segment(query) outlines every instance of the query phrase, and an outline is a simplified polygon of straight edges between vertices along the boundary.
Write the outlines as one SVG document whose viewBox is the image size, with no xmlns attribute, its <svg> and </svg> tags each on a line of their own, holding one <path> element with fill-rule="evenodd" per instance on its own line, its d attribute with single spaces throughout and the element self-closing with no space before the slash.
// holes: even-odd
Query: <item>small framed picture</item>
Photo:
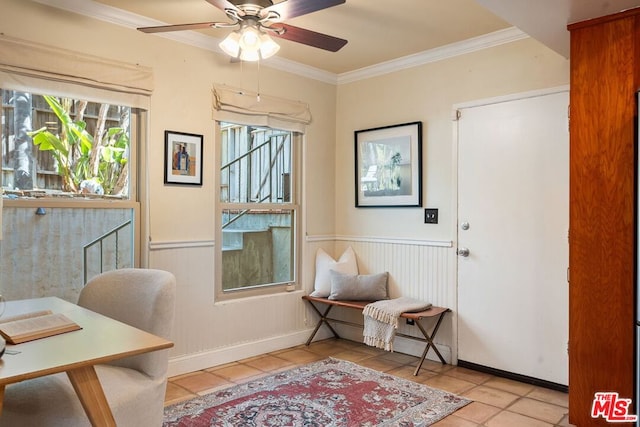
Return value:
<svg viewBox="0 0 640 427">
<path fill-rule="evenodd" d="M 409 123 L 355 131 L 355 207 L 420 207 L 422 203 L 422 122 L 413 122 Z"/>
<path fill-rule="evenodd" d="M 171 184 L 194 185 L 202 185 L 202 168 L 203 136 L 201 135 L 171 131 L 165 131 L 165 161 L 164 184 Z"/>
</svg>

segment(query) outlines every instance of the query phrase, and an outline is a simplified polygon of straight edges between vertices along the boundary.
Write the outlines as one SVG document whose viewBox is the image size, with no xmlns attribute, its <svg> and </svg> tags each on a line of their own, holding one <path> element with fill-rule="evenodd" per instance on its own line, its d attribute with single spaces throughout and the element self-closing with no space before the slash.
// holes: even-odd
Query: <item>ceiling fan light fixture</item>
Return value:
<svg viewBox="0 0 640 427">
<path fill-rule="evenodd" d="M 260 55 L 258 50 L 245 50 L 241 49 L 239 57 L 240 60 L 245 61 L 254 62 L 260 60 Z"/>
<path fill-rule="evenodd" d="M 336 52 L 347 44 L 347 40 L 305 29 L 285 24 L 282 21 L 343 4 L 347 0 L 206 0 L 213 6 L 225 12 L 232 22 L 203 22 L 183 24 L 165 25 L 137 28 L 140 32 L 151 33 L 207 29 L 212 28 L 224 28 L 239 27 L 218 44 L 221 50 L 233 58 L 238 58 L 255 61 L 271 57 L 279 51 L 279 46 L 266 33 L 272 33 L 276 36 L 294 42 L 332 52 Z"/>
<path fill-rule="evenodd" d="M 218 45 L 225 53 L 234 58 L 238 58 L 244 61 L 257 61 L 261 59 L 266 59 L 276 54 L 281 47 L 268 35 L 257 28 L 253 26 L 244 26 L 239 30 L 233 31 Z"/>
<path fill-rule="evenodd" d="M 257 51 L 260 49 L 261 41 L 260 37 L 261 33 L 256 27 L 252 26 L 245 26 L 239 31 L 241 32 L 240 41 L 240 48 L 244 51 L 249 50 L 253 51 Z"/>
<path fill-rule="evenodd" d="M 266 59 L 274 55 L 279 51 L 280 47 L 267 33 L 263 33 L 260 38 L 261 42 L 260 49 L 261 58 Z"/>
<path fill-rule="evenodd" d="M 240 39 L 241 37 L 239 31 L 233 31 L 221 42 L 219 43 L 219 47 L 227 54 L 232 57 L 237 58 L 240 53 Z"/>
</svg>

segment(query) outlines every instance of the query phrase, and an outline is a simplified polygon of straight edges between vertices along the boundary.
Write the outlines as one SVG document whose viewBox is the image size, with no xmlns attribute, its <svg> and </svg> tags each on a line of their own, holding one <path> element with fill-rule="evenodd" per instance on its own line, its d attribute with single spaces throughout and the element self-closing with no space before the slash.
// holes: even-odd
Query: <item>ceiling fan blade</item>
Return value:
<svg viewBox="0 0 640 427">
<path fill-rule="evenodd" d="M 142 27 L 136 29 L 142 32 L 147 33 L 169 32 L 174 31 L 193 30 L 211 28 L 215 27 L 217 24 L 224 25 L 229 25 L 225 23 L 209 22 L 204 22 L 202 23 L 181 24 L 160 26 Z"/>
<path fill-rule="evenodd" d="M 283 28 L 286 30 L 281 34 L 275 33 L 268 33 L 272 36 L 292 41 L 311 46 L 333 52 L 340 50 L 343 46 L 347 44 L 347 40 L 342 39 L 324 34 L 286 24 L 279 23 L 271 27 L 272 29 Z"/>
<path fill-rule="evenodd" d="M 237 7 L 232 3 L 227 0 L 206 0 L 207 2 L 223 11 L 226 9 L 237 9 Z"/>
<path fill-rule="evenodd" d="M 345 3 L 346 0 L 287 0 L 263 9 L 267 11 L 275 11 L 280 15 L 280 19 L 284 20 L 300 16 L 324 9 Z M 211 0 L 206 0 L 212 3 L 214 2 Z"/>
</svg>

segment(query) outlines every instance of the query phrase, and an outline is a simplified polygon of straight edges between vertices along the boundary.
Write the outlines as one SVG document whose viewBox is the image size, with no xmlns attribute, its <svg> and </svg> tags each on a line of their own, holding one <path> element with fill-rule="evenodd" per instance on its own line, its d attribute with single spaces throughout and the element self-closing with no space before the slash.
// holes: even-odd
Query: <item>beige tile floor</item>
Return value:
<svg viewBox="0 0 640 427">
<path fill-rule="evenodd" d="M 572 426 L 568 422 L 568 397 L 566 393 L 514 381 L 467 369 L 430 361 L 425 362 L 418 376 L 412 375 L 419 358 L 399 353 L 390 353 L 350 341 L 331 339 L 312 343 L 309 347 L 301 346 L 274 352 L 228 364 L 170 378 L 166 391 L 165 406 L 272 373 L 323 359 L 329 356 L 351 361 L 367 367 L 408 379 L 470 398 L 473 402 L 433 425 L 440 427 L 525 427 Z"/>
</svg>

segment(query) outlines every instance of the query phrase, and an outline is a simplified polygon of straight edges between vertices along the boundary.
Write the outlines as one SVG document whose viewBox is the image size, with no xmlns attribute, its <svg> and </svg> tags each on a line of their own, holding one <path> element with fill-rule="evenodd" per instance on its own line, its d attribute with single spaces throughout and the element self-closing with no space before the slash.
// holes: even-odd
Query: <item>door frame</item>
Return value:
<svg viewBox="0 0 640 427">
<path fill-rule="evenodd" d="M 457 258 L 459 222 L 458 201 L 459 144 L 458 123 L 460 116 L 459 109 L 478 107 L 511 101 L 521 100 L 564 92 L 569 92 L 569 85 L 563 85 L 554 87 L 536 90 L 528 91 L 458 103 L 453 105 L 451 115 L 453 124 L 452 128 L 453 136 L 452 161 L 452 190 L 451 209 L 455 216 L 455 220 L 451 222 L 451 231 L 455 260 L 456 258 L 453 274 L 453 278 L 456 292 L 454 313 L 452 324 L 452 352 L 451 356 L 452 364 L 457 365 L 458 361 L 458 300 L 459 285 L 458 278 L 458 258 Z"/>
</svg>

